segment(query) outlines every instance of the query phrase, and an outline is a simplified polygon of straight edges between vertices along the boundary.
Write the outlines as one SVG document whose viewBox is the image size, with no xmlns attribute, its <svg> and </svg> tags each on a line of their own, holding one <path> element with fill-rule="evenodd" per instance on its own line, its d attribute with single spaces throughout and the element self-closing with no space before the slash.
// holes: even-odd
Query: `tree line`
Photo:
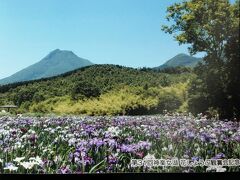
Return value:
<svg viewBox="0 0 240 180">
<path fill-rule="evenodd" d="M 211 109 L 217 111 L 219 114 L 221 119 L 229 119 L 240 118 L 240 93 L 239 89 L 240 85 L 240 59 L 239 55 L 240 51 L 239 46 L 239 0 L 237 0 L 232 4 L 227 0 L 190 0 L 177 3 L 167 8 L 167 20 L 173 23 L 169 26 L 163 26 L 163 30 L 167 33 L 172 34 L 179 44 L 190 44 L 189 51 L 192 55 L 201 52 L 205 52 L 204 62 L 195 68 L 194 72 L 197 76 L 193 79 L 189 88 L 189 110 L 195 113 L 204 112 Z"/>
</svg>

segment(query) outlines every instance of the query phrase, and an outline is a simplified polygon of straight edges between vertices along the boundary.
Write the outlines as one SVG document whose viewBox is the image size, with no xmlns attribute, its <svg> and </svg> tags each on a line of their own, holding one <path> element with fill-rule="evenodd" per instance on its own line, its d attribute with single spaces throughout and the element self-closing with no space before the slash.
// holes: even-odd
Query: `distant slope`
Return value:
<svg viewBox="0 0 240 180">
<path fill-rule="evenodd" d="M 28 67 L 16 73 L 9 77 L 0 80 L 0 84 L 5 84 L 24 81 L 39 79 L 53 76 L 65 73 L 66 72 L 71 71 L 78 68 L 87 66 L 92 65 L 94 64 L 88 60 L 80 58 L 72 52 L 70 51 L 56 49 L 50 53 L 44 58 L 39 62 Z"/>
<path fill-rule="evenodd" d="M 160 70 L 168 68 L 177 67 L 195 67 L 201 60 L 202 62 L 202 58 L 198 58 L 194 57 L 184 54 L 179 54 L 169 60 L 167 62 L 160 66 L 154 68 L 154 69 L 158 69 Z"/>
</svg>

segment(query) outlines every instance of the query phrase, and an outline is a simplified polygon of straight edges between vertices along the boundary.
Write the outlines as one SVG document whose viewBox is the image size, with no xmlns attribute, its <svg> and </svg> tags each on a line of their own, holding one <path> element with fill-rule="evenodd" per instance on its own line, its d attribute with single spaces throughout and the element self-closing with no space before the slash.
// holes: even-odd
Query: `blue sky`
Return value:
<svg viewBox="0 0 240 180">
<path fill-rule="evenodd" d="M 58 48 L 64 50 L 71 50 L 79 56 L 90 60 L 95 63 L 100 64 L 108 63 L 134 67 L 150 67 L 159 66 L 167 60 L 179 53 L 187 53 L 187 46 L 179 46 L 172 36 L 161 31 L 161 25 L 165 24 L 166 8 L 175 2 L 179 2 L 182 0 L 64 0 L 0 0 L 0 78 L 6 77 L 40 60 L 44 57 L 51 51 Z"/>
</svg>

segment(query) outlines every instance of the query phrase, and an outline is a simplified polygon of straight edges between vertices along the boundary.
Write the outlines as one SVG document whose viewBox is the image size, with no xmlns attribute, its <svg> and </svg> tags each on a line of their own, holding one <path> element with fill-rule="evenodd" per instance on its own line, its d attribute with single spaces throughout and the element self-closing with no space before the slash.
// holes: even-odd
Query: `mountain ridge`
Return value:
<svg viewBox="0 0 240 180">
<path fill-rule="evenodd" d="M 72 70 L 91 65 L 93 65 L 94 64 L 90 61 L 86 59 L 81 58 L 76 55 L 71 51 L 56 49 L 52 51 L 46 56 L 38 62 L 23 69 L 19 71 L 8 77 L 4 78 L 0 80 L 0 84 L 6 84 L 24 81 L 34 80 L 38 79 L 45 78 L 62 74 Z"/>
<path fill-rule="evenodd" d="M 181 53 L 177 55 L 167 61 L 163 64 L 157 67 L 152 68 L 155 69 L 156 69 L 160 70 L 168 68 L 181 67 L 195 67 L 198 63 L 202 61 L 202 58 L 198 58 L 191 56 L 188 55 L 183 53 Z"/>
<path fill-rule="evenodd" d="M 10 76 L 0 80 L 0 85 L 22 82 L 52 77 L 67 73 L 75 70 L 81 68 L 92 65 L 95 65 L 91 61 L 79 57 L 71 51 L 65 50 L 56 49 L 52 51 L 40 61 L 21 70 Z M 158 70 L 162 70 L 170 68 L 181 67 L 195 67 L 198 63 L 202 61 L 202 58 L 198 58 L 181 53 L 172 58 L 161 65 L 157 67 L 151 68 L 149 69 Z"/>
</svg>

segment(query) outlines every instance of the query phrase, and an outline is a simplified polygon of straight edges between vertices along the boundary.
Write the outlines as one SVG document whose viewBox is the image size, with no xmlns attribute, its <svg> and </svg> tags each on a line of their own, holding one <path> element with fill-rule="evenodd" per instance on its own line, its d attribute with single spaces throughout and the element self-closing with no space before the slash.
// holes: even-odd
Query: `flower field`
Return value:
<svg viewBox="0 0 240 180">
<path fill-rule="evenodd" d="M 140 172 L 191 172 L 224 171 L 239 171 L 239 166 L 232 166 L 216 168 L 204 166 L 190 167 L 183 167 L 179 166 L 169 167 L 150 167 L 142 166 L 136 167 L 130 165 L 131 159 L 142 159 L 148 157 L 153 157 L 157 159 L 169 159 L 174 158 L 187 159 L 193 162 L 199 159 L 239 159 L 240 155 L 240 122 L 228 122 L 212 120 L 207 120 L 203 117 L 195 118 L 191 116 L 176 115 L 154 116 L 138 116 L 130 117 L 126 116 L 112 117 L 44 117 L 39 118 L 35 117 L 0 117 L 0 173 L 32 173 L 43 174 L 90 173 Z"/>
</svg>

